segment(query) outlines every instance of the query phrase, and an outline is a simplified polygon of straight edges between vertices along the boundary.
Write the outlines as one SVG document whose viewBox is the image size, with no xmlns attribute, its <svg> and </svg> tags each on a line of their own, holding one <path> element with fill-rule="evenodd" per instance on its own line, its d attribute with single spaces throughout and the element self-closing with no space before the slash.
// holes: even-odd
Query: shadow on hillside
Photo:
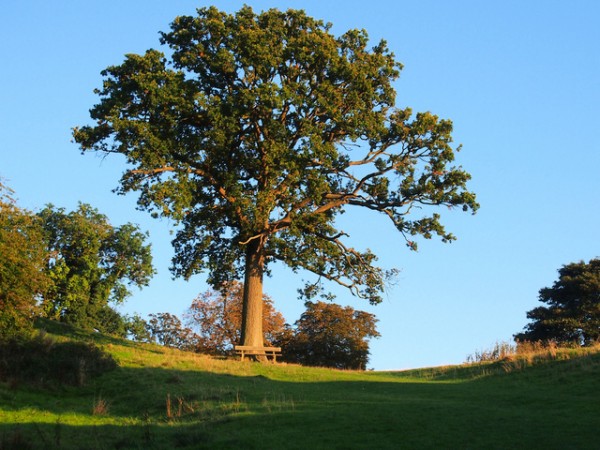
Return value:
<svg viewBox="0 0 600 450">
<path fill-rule="evenodd" d="M 446 383 L 431 383 L 404 380 L 398 381 L 305 381 L 301 382 L 273 380 L 261 374 L 237 375 L 200 370 L 183 370 L 152 367 L 133 368 L 129 367 L 119 367 L 89 382 L 85 387 L 54 387 L 50 389 L 22 384 L 11 390 L 7 384 L 0 384 L 0 399 L 11 399 L 0 404 L 0 408 L 5 411 L 15 411 L 20 409 L 21 397 L 35 397 L 35 408 L 58 416 L 72 414 L 93 415 L 94 404 L 101 400 L 106 404 L 107 413 L 110 417 L 123 418 L 138 418 L 149 417 L 158 421 L 210 420 L 245 412 L 260 414 L 284 410 L 293 412 L 310 406 L 327 408 L 333 405 L 350 402 L 354 404 L 379 402 L 384 403 L 393 402 L 432 391 L 438 395 L 455 390 L 457 385 Z"/>
<path fill-rule="evenodd" d="M 262 448 L 566 448 L 590 448 L 595 439 L 595 423 L 599 417 L 597 381 L 598 364 L 589 369 L 587 382 L 579 376 L 576 383 L 564 383 L 557 379 L 546 383 L 528 382 L 506 383 L 507 377 L 475 378 L 479 382 L 428 382 L 408 373 L 384 374 L 386 381 L 376 376 L 367 381 L 276 381 L 260 375 L 242 376 L 199 371 L 156 368 L 118 368 L 85 387 L 52 391 L 0 388 L 0 445 L 0 449 L 63 449 Z M 570 369 L 582 373 L 571 361 L 553 362 L 552 372 L 566 374 Z"/>
<path fill-rule="evenodd" d="M 462 395 L 454 384 L 382 381 L 316 381 L 302 382 L 273 380 L 261 375 L 242 376 L 207 372 L 151 368 L 118 368 L 83 388 L 51 392 L 39 391 L 33 393 L 23 388 L 12 391 L 0 389 L 0 399 L 10 400 L 0 403 L 0 417 L 5 416 L 0 427 L 0 449 L 84 449 L 243 448 L 368 448 L 376 440 L 376 448 L 396 448 L 391 444 L 412 435 L 416 439 L 420 433 L 406 430 L 411 421 L 417 430 L 427 426 L 428 421 L 439 422 L 448 414 L 451 403 Z M 460 428 L 456 421 L 451 428 Z"/>
</svg>

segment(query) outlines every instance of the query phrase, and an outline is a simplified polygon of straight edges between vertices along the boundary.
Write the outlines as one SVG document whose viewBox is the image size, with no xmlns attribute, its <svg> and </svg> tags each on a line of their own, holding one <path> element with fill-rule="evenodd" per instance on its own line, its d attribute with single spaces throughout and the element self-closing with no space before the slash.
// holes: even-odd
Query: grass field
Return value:
<svg viewBox="0 0 600 450">
<path fill-rule="evenodd" d="M 71 339 L 93 341 L 117 360 L 118 367 L 78 387 L 0 383 L 0 449 L 363 449 L 409 449 L 422 448 L 449 449 L 600 449 L 600 351 L 554 351 L 551 355 L 529 355 L 497 362 L 396 372 L 357 372 L 213 359 L 199 355 L 55 327 L 50 332 L 56 341 Z"/>
</svg>

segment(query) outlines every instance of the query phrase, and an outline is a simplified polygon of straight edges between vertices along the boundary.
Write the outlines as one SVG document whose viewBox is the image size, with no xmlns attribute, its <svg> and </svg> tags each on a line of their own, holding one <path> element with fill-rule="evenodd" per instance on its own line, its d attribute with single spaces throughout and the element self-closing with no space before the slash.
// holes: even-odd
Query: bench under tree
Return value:
<svg viewBox="0 0 600 450">
<path fill-rule="evenodd" d="M 265 356 L 268 360 L 269 356 L 273 362 L 276 362 L 276 357 L 281 355 L 281 347 L 265 347 L 253 346 L 235 345 L 234 348 L 235 352 L 240 355 L 242 362 L 245 356 Z"/>
</svg>

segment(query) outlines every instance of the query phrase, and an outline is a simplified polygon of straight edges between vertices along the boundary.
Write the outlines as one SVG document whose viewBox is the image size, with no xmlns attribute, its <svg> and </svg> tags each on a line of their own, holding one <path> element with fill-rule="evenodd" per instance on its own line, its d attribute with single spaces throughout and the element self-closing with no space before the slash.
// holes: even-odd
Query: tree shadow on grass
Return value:
<svg viewBox="0 0 600 450">
<path fill-rule="evenodd" d="M 476 382 L 436 382 L 402 379 L 402 375 L 388 374 L 388 381 L 371 380 L 361 381 L 277 381 L 261 375 L 241 376 L 202 371 L 155 368 L 118 368 L 84 387 L 53 391 L 0 388 L 0 449 L 87 449 L 240 448 L 244 449 L 287 448 L 295 449 L 380 448 L 594 448 L 596 441 L 595 423 L 600 416 L 597 403 L 592 396 L 582 397 L 577 390 L 559 389 L 551 383 L 542 386 L 526 383 L 505 383 L 499 377 L 478 378 Z"/>
</svg>

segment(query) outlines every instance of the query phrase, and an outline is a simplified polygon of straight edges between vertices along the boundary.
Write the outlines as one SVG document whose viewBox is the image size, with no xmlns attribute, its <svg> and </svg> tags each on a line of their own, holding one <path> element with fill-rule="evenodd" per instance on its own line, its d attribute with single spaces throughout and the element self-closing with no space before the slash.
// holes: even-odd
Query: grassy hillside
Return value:
<svg viewBox="0 0 600 450">
<path fill-rule="evenodd" d="M 600 423 L 600 352 L 556 352 L 549 358 L 537 355 L 495 363 L 397 372 L 347 372 L 280 364 L 276 365 L 213 359 L 198 355 L 55 327 L 51 332 L 54 340 L 93 341 L 116 359 L 118 367 L 76 387 L 39 384 L 0 383 L 0 449 L 230 449 L 359 449 L 470 448 L 501 449 L 514 448 L 575 449 L 598 448 L 598 431 Z"/>
</svg>

